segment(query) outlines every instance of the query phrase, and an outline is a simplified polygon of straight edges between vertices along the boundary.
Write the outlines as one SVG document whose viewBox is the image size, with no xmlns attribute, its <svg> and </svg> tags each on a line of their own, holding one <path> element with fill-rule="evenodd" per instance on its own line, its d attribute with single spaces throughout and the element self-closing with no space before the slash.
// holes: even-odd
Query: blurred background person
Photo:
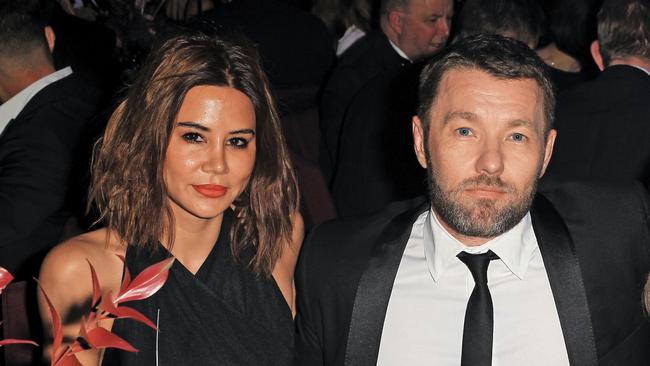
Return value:
<svg viewBox="0 0 650 366">
<path fill-rule="evenodd" d="M 561 91 L 591 79 L 598 73 L 589 50 L 591 42 L 597 37 L 596 30 L 596 14 L 603 0 L 582 0 L 568 1 L 556 0 L 551 2 L 548 12 L 548 42 L 536 51 L 549 67 L 551 77 L 554 82 L 557 91 Z"/>
<path fill-rule="evenodd" d="M 468 0 L 464 4 L 460 13 L 457 26 L 458 32 L 455 38 L 459 39 L 478 34 L 497 34 L 518 40 L 526 44 L 532 49 L 536 48 L 544 29 L 544 13 L 536 0 Z"/>
<path fill-rule="evenodd" d="M 638 180 L 650 188 L 650 102 L 650 14 L 650 0 L 605 0 L 598 14 L 598 39 L 591 44 L 592 55 L 601 72 L 595 80 L 587 82 L 559 94 L 556 112 L 558 134 L 554 156 L 542 182 L 551 185 L 565 181 L 584 179 L 615 180 Z"/>
</svg>

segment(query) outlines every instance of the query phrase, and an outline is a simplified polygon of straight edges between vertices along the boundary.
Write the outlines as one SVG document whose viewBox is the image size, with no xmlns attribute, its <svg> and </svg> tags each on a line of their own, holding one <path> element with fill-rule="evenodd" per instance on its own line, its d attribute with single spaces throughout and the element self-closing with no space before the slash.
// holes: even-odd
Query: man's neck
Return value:
<svg viewBox="0 0 650 366">
<path fill-rule="evenodd" d="M 57 71 L 55 69 L 52 64 L 45 64 L 38 67 L 23 68 L 19 67 L 4 67 L 0 66 L 0 100 L 7 101 L 20 92 L 42 78 Z"/>
<path fill-rule="evenodd" d="M 608 66 L 623 65 L 633 66 L 639 68 L 644 69 L 648 73 L 650 73 L 650 59 L 640 57 L 636 57 L 632 57 L 620 58 L 616 58 L 611 61 Z"/>
</svg>

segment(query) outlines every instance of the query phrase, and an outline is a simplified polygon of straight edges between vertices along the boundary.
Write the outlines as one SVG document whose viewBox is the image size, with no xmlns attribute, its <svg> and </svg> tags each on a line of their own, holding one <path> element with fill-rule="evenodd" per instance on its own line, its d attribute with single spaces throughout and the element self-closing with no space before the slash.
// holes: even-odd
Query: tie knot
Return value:
<svg viewBox="0 0 650 366">
<path fill-rule="evenodd" d="M 476 284 L 485 285 L 487 284 L 487 269 L 489 264 L 491 260 L 500 258 L 494 253 L 490 249 L 486 253 L 476 254 L 472 254 L 465 252 L 460 252 L 457 256 L 469 269 L 473 277 Z"/>
</svg>

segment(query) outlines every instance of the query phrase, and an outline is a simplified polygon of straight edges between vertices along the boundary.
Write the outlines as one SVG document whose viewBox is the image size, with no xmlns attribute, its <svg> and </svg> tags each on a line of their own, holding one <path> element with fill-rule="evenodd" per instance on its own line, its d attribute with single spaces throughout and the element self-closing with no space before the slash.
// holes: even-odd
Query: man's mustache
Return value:
<svg viewBox="0 0 650 366">
<path fill-rule="evenodd" d="M 515 192 L 515 188 L 512 185 L 508 184 L 501 180 L 501 178 L 497 176 L 480 175 L 475 177 L 464 180 L 461 184 L 459 188 L 460 190 L 478 188 L 483 187 L 487 187 L 496 188 L 506 193 L 511 193 Z"/>
</svg>

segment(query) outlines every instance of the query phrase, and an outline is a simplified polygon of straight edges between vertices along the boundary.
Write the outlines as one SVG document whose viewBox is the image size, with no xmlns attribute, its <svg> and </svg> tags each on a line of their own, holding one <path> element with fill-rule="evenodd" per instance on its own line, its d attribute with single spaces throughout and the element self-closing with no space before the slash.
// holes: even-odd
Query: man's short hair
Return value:
<svg viewBox="0 0 650 366">
<path fill-rule="evenodd" d="M 47 16 L 51 7 L 46 4 L 50 3 L 37 0 L 2 0 L 0 3 L 0 57 L 15 56 L 19 56 L 27 54 L 37 47 L 47 48 L 47 43 L 44 33 L 44 28 L 47 24 L 49 20 Z"/>
<path fill-rule="evenodd" d="M 605 0 L 598 14 L 598 38 L 600 46 L 600 51 L 604 62 L 607 66 L 611 60 L 616 58 L 639 57 L 650 59 L 650 0 Z"/>
<path fill-rule="evenodd" d="M 411 0 L 381 0 L 380 7 L 380 14 L 381 16 L 385 16 L 391 11 L 397 9 L 403 9 L 407 7 L 409 1 L 413 1 Z"/>
<path fill-rule="evenodd" d="M 545 123 L 545 132 L 550 131 L 553 125 L 555 102 L 554 89 L 545 64 L 526 44 L 513 39 L 494 34 L 478 34 L 460 40 L 452 45 L 445 51 L 433 58 L 425 67 L 420 76 L 418 95 L 419 99 L 418 116 L 423 124 L 425 136 L 429 135 L 431 109 L 437 94 L 440 83 L 445 73 L 451 70 L 462 69 L 473 69 L 483 71 L 492 76 L 500 79 L 509 80 L 531 79 L 535 80 L 543 92 L 544 100 L 543 104 Z"/>
<path fill-rule="evenodd" d="M 460 13 L 458 22 L 459 38 L 463 38 L 480 33 L 506 35 L 536 47 L 544 27 L 544 16 L 543 11 L 536 0 L 467 0 Z"/>
</svg>

